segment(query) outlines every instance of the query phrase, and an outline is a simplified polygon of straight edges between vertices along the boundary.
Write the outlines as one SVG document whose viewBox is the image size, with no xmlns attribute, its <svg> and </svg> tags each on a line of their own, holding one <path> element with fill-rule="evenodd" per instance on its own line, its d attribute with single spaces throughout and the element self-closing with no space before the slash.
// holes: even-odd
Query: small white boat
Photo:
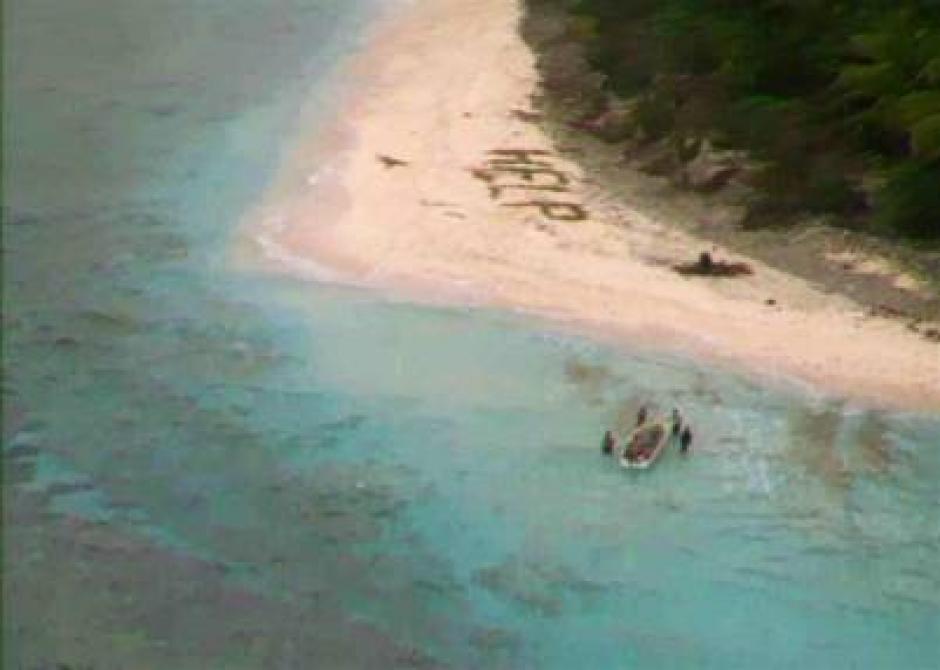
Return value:
<svg viewBox="0 0 940 670">
<path fill-rule="evenodd" d="M 629 469 L 646 469 L 655 464 L 671 441 L 673 434 L 674 419 L 664 418 L 658 420 L 645 423 L 632 431 L 624 441 L 624 447 L 619 458 L 621 467 Z"/>
</svg>

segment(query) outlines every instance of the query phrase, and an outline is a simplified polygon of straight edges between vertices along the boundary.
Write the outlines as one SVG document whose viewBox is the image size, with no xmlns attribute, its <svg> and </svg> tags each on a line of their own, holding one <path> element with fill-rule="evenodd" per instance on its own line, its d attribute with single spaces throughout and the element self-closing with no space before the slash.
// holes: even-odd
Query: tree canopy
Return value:
<svg viewBox="0 0 940 670">
<path fill-rule="evenodd" d="M 650 137 L 698 135 L 724 145 L 745 148 L 768 163 L 762 180 L 766 207 L 788 211 L 798 209 L 845 214 L 863 208 L 872 227 L 913 237 L 940 239 L 940 0 L 574 0 L 568 4 L 586 44 L 592 65 L 606 75 L 606 85 L 613 94 L 640 99 L 638 121 Z"/>
</svg>

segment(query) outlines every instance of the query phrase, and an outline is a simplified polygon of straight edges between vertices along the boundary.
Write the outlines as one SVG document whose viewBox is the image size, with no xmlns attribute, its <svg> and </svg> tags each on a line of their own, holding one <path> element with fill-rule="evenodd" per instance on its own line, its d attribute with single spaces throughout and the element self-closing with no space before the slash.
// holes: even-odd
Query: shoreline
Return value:
<svg viewBox="0 0 940 670">
<path fill-rule="evenodd" d="M 754 259 L 717 248 L 717 257 L 751 264 L 755 274 L 734 279 L 681 277 L 668 267 L 716 246 L 651 216 L 599 186 L 534 120 L 532 98 L 538 87 L 535 58 L 519 34 L 522 3 L 490 0 L 468 6 L 455 0 L 421 0 L 380 21 L 365 49 L 348 64 L 340 116 L 320 132 L 299 138 L 256 211 L 250 212 L 237 250 L 239 262 L 316 279 L 364 286 L 423 301 L 492 306 L 538 316 L 584 334 L 700 359 L 768 380 L 793 379 L 825 394 L 878 407 L 927 411 L 940 409 L 940 349 L 891 319 L 867 317 L 860 305 L 844 297 L 826 293 Z"/>
</svg>

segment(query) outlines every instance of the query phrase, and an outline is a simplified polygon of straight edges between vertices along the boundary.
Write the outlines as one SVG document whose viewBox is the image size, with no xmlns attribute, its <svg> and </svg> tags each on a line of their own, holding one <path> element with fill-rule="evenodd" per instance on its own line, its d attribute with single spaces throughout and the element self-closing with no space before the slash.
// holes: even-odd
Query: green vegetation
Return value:
<svg viewBox="0 0 940 670">
<path fill-rule="evenodd" d="M 670 140 L 689 157 L 688 148 L 707 138 L 712 146 L 742 148 L 763 165 L 756 178 L 760 198 L 754 202 L 748 220 L 757 225 L 786 220 L 799 212 L 833 213 L 842 223 L 913 238 L 940 240 L 940 0 L 570 0 L 565 3 L 572 17 L 572 33 L 586 45 L 591 65 L 605 75 L 608 93 L 637 101 L 632 118 L 645 141 Z"/>
</svg>

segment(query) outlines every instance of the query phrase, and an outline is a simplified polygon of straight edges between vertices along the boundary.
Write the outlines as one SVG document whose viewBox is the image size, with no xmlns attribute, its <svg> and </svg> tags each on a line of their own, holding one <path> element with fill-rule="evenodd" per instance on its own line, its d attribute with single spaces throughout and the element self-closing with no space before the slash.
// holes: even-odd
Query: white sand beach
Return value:
<svg viewBox="0 0 940 670">
<path fill-rule="evenodd" d="M 828 394 L 869 405 L 920 410 L 940 410 L 940 347 L 908 331 L 901 322 L 868 316 L 861 306 L 757 262 L 717 249 L 716 256 L 751 263 L 755 274 L 732 279 L 679 276 L 670 266 L 696 257 L 701 249 L 713 247 L 614 199 L 592 184 L 528 114 L 537 82 L 533 56 L 516 31 L 522 7 L 515 0 L 415 0 L 384 21 L 347 73 L 342 113 L 327 126 L 298 137 L 268 192 L 246 223 L 243 251 L 279 270 L 307 269 L 317 276 L 366 285 L 414 298 L 492 305 L 531 312 L 620 342 L 682 353 L 765 377 L 803 381 Z"/>
</svg>

